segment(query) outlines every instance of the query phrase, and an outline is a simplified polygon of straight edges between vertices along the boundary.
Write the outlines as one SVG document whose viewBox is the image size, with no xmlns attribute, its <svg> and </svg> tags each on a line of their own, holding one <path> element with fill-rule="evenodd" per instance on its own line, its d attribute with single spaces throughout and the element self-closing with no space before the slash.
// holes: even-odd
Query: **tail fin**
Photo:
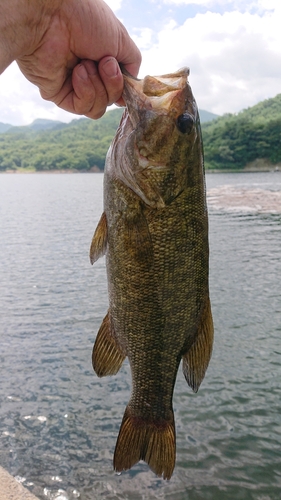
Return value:
<svg viewBox="0 0 281 500">
<path fill-rule="evenodd" d="M 120 429 L 115 449 L 114 458 L 114 469 L 118 472 L 129 469 L 140 460 L 144 460 L 158 477 L 163 475 L 163 479 L 170 479 L 174 470 L 176 449 L 175 442 L 175 431 L 174 418 L 173 413 L 171 421 L 161 420 L 156 421 L 146 420 L 132 415 L 132 412 L 127 406 Z"/>
</svg>

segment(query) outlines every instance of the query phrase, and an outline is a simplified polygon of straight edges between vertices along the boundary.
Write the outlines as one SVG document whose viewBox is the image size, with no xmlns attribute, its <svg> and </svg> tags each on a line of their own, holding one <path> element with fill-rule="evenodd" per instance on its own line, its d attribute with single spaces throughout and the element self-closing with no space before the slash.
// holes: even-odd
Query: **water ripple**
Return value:
<svg viewBox="0 0 281 500">
<path fill-rule="evenodd" d="M 180 369 L 176 384 L 174 400 L 177 436 L 177 459 L 175 472 L 170 481 L 165 482 L 154 476 L 144 463 L 137 464 L 131 471 L 118 475 L 112 471 L 112 457 L 121 420 L 130 392 L 130 371 L 127 361 L 116 376 L 101 380 L 94 375 L 91 365 L 92 345 L 108 304 L 104 260 L 91 267 L 88 261 L 89 246 L 94 229 L 102 210 L 102 175 L 78 175 L 72 176 L 55 175 L 1 176 L 0 192 L 1 268 L 1 314 L 0 463 L 41 499 L 124 500 L 279 500 L 281 484 L 281 339 L 280 277 L 281 273 L 281 222 L 279 214 L 228 211 L 211 208 L 210 219 L 211 296 L 216 332 L 214 352 L 206 377 L 198 394 L 191 394 Z M 209 190 L 231 185 L 230 192 L 261 189 L 281 191 L 280 176 L 268 174 L 220 174 L 207 177 Z"/>
</svg>

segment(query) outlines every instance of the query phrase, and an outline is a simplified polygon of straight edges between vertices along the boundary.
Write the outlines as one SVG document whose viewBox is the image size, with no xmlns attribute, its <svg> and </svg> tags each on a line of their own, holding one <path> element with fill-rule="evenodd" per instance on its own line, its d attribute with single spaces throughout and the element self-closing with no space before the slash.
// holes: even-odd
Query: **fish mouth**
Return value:
<svg viewBox="0 0 281 500">
<path fill-rule="evenodd" d="M 124 77 L 124 84 L 123 97 L 126 104 L 129 109 L 133 105 L 139 109 L 149 109 L 156 112 L 173 112 L 173 114 L 180 114 L 184 106 L 186 99 L 185 100 L 186 89 L 188 85 L 189 68 L 185 67 L 177 71 L 177 72 L 154 77 L 149 75 L 142 79 L 136 79 L 125 74 Z"/>
</svg>

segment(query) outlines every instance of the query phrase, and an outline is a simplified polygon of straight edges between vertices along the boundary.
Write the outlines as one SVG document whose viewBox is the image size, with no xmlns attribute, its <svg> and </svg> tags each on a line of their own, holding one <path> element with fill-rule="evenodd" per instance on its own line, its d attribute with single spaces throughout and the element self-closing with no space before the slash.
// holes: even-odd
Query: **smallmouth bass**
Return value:
<svg viewBox="0 0 281 500">
<path fill-rule="evenodd" d="M 127 355 L 132 375 L 132 393 L 121 424 L 114 455 L 114 469 L 119 472 L 129 469 L 140 460 L 144 460 L 157 475 L 169 480 L 174 470 L 176 453 L 174 416 L 172 404 L 173 392 L 179 365 L 182 359 L 183 372 L 189 386 L 196 392 L 201 384 L 211 356 L 213 340 L 213 326 L 209 294 L 208 274 L 209 269 L 208 227 L 202 142 L 198 109 L 188 82 L 189 69 L 185 68 L 175 73 L 156 77 L 147 76 L 142 81 L 124 76 L 124 97 L 126 108 L 115 137 L 107 154 L 104 177 L 104 210 L 92 240 L 90 256 L 92 264 L 105 253 L 108 279 L 109 309 L 100 328 L 94 345 L 92 359 L 95 372 L 100 377 L 117 373 Z"/>
</svg>

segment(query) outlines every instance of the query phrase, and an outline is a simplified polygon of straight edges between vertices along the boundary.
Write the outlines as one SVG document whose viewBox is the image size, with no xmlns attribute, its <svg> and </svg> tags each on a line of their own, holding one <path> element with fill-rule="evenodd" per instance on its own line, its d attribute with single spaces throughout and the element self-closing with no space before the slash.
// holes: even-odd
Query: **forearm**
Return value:
<svg viewBox="0 0 281 500">
<path fill-rule="evenodd" d="M 32 52 L 38 44 L 42 35 L 47 27 L 48 20 L 57 7 L 58 0 L 0 0 L 0 74 L 11 64 L 11 62 L 24 55 Z"/>
</svg>

